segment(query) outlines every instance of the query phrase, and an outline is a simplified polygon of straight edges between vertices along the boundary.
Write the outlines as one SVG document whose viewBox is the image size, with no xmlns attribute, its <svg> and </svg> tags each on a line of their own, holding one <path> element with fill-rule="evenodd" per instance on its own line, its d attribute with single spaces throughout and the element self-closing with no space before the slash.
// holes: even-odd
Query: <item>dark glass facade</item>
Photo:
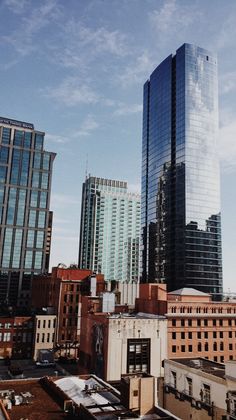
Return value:
<svg viewBox="0 0 236 420">
<path fill-rule="evenodd" d="M 217 62 L 215 55 L 201 48 L 186 43 L 177 50 L 175 57 L 170 55 L 156 68 L 144 86 L 143 123 L 142 179 L 141 221 L 142 225 L 141 274 L 141 282 L 166 282 L 170 291 L 183 287 L 193 287 L 205 292 L 212 293 L 215 299 L 219 299 L 222 292 L 221 218 L 220 212 L 219 167 L 217 152 L 218 115 Z"/>
<path fill-rule="evenodd" d="M 32 124 L 0 118 L 0 304 L 4 302 L 13 305 L 28 306 L 30 294 L 31 279 L 34 274 L 42 273 L 48 265 L 46 259 L 47 237 L 52 167 L 55 154 L 43 150 L 44 133 L 35 131 Z"/>
</svg>

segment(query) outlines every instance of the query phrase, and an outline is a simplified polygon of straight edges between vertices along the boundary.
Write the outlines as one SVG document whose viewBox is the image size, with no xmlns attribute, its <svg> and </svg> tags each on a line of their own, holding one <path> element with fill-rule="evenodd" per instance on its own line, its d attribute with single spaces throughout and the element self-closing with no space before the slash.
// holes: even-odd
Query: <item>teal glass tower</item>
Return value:
<svg viewBox="0 0 236 420">
<path fill-rule="evenodd" d="M 139 276 L 140 218 L 140 197 L 138 194 L 128 193 L 127 182 L 106 179 L 89 176 L 83 184 L 81 212 L 80 240 L 79 261 L 79 267 L 83 269 L 90 269 L 97 273 L 102 273 L 107 281 L 113 280 L 127 282 L 138 282 Z"/>
<path fill-rule="evenodd" d="M 162 282 L 167 283 L 169 291 L 184 287 L 192 287 L 213 295 L 214 299 L 220 299 L 222 291 L 221 219 L 220 208 L 219 175 L 219 165 L 217 153 L 218 114 L 217 60 L 215 55 L 205 49 L 185 43 L 177 50 L 175 55 L 168 56 L 154 71 L 144 86 L 143 121 L 141 222 L 142 235 L 141 254 L 142 263 L 141 282 Z"/>
<path fill-rule="evenodd" d="M 31 288 L 31 279 L 34 274 L 41 273 L 48 267 L 47 242 L 49 219 L 49 210 L 52 170 L 55 154 L 44 150 L 44 133 L 35 130 L 32 124 L 0 117 L 0 304 L 4 303 L 15 306 L 22 306 L 26 307 L 29 303 Z"/>
</svg>

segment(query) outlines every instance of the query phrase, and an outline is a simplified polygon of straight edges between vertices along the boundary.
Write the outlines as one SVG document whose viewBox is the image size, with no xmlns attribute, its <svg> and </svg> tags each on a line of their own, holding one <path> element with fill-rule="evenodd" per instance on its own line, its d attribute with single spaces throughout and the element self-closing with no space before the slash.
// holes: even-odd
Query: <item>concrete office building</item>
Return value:
<svg viewBox="0 0 236 420">
<path fill-rule="evenodd" d="M 44 133 L 35 130 L 33 124 L 4 118 L 0 118 L 0 247 L 0 302 L 12 305 L 27 306 L 29 302 L 31 287 L 31 281 L 34 274 L 42 273 L 48 265 L 48 255 L 46 256 L 48 245 L 47 241 L 48 235 L 49 211 L 52 169 L 55 153 L 44 151 Z"/>
<path fill-rule="evenodd" d="M 103 273 L 106 281 L 112 280 L 133 282 L 137 282 L 139 277 L 139 248 L 140 226 L 140 195 L 129 193 L 126 182 L 106 179 L 89 176 L 83 184 L 81 214 L 79 265 L 80 269 L 90 269 L 98 273 Z"/>
<path fill-rule="evenodd" d="M 185 287 L 191 287 L 213 295 L 216 300 L 221 300 L 222 288 L 221 223 L 219 182 L 219 165 L 217 151 L 218 114 L 217 63 L 216 55 L 202 48 L 185 43 L 177 50 L 175 55 L 169 55 L 153 72 L 144 86 L 143 125 L 141 224 L 142 238 L 142 268 L 141 279 L 143 283 L 150 282 L 167 283 L 169 291 Z"/>
</svg>

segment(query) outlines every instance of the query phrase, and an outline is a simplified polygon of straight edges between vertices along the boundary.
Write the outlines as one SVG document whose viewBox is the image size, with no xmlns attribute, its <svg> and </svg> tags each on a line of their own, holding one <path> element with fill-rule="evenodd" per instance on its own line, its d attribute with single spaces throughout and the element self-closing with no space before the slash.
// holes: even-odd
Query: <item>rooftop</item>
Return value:
<svg viewBox="0 0 236 420">
<path fill-rule="evenodd" d="M 177 359 L 170 359 L 170 360 L 175 362 L 186 366 L 191 368 L 196 369 L 214 376 L 222 378 L 225 378 L 225 365 L 220 363 L 215 362 L 204 358 L 181 358 Z"/>
<path fill-rule="evenodd" d="M 15 397 L 19 404 L 17 405 L 12 405 L 11 411 L 7 410 L 11 420 L 27 419 L 30 420 L 58 420 L 66 418 L 66 414 L 64 413 L 62 409 L 56 401 L 43 389 L 40 383 L 39 379 L 32 380 L 26 379 L 28 380 L 18 380 L 0 381 L 0 394 L 5 390 L 5 396 L 7 391 L 14 391 Z M 5 400 L 7 401 L 7 397 Z"/>
<path fill-rule="evenodd" d="M 109 318 L 124 319 L 166 319 L 166 317 L 162 315 L 148 313 L 138 312 L 139 313 L 130 314 L 128 313 L 112 314 L 108 316 Z"/>
<path fill-rule="evenodd" d="M 193 296 L 211 296 L 208 294 L 193 288 L 189 288 L 185 287 L 184 288 L 178 289 L 174 291 L 168 293 L 168 295 L 176 295 Z"/>
</svg>

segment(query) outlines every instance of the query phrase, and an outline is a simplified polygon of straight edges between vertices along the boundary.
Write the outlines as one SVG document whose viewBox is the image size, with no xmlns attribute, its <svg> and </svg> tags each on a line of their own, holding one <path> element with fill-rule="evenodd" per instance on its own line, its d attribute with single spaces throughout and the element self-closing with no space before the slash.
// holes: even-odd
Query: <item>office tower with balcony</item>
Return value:
<svg viewBox="0 0 236 420">
<path fill-rule="evenodd" d="M 141 243 L 141 282 L 160 282 L 167 283 L 169 291 L 184 287 L 192 287 L 213 295 L 215 299 L 220 299 L 222 291 L 221 220 L 219 182 L 219 163 L 217 153 L 218 115 L 217 61 L 215 55 L 205 49 L 189 44 L 184 44 L 177 50 L 175 55 L 169 55 L 153 72 L 144 86 L 143 120 L 142 171 L 141 225 L 142 236 Z"/>
<path fill-rule="evenodd" d="M 35 130 L 32 124 L 0 117 L 0 303 L 16 306 L 28 306 L 30 297 L 32 275 L 44 272 L 49 260 L 47 239 L 48 233 L 48 226 L 50 222 L 49 213 L 52 167 L 55 154 L 44 150 L 44 133 Z"/>
<path fill-rule="evenodd" d="M 103 273 L 106 281 L 117 280 L 115 281 L 137 282 L 139 277 L 140 215 L 140 198 L 139 194 L 129 193 L 126 182 L 106 179 L 88 176 L 83 184 L 82 195 L 80 236 L 79 263 L 79 267 L 85 269 L 90 269 L 98 273 Z"/>
</svg>

